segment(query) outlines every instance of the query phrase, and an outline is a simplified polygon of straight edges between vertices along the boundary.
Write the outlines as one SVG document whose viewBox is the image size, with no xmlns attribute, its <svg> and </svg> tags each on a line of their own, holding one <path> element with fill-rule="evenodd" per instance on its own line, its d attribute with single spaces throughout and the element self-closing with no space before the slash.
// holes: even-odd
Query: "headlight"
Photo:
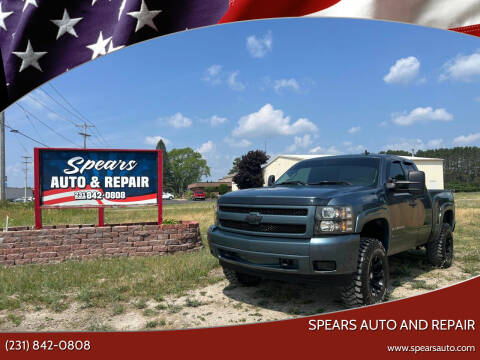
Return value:
<svg viewBox="0 0 480 360">
<path fill-rule="evenodd" d="M 321 206 L 316 208 L 315 216 L 314 235 L 319 235 L 327 233 L 346 233 L 353 232 L 353 227 L 352 206 Z"/>
</svg>

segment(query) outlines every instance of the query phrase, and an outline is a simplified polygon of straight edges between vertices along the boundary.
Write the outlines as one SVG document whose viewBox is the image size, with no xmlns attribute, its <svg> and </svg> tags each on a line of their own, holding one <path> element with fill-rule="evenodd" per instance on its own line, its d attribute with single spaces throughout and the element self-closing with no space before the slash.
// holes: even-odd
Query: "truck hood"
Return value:
<svg viewBox="0 0 480 360">
<path fill-rule="evenodd" d="M 316 205 L 328 205 L 329 201 L 333 198 L 347 195 L 351 193 L 357 195 L 362 192 L 368 190 L 372 190 L 371 188 L 360 186 L 331 185 L 327 186 L 294 186 L 280 186 L 256 188 L 242 190 L 231 192 L 222 196 L 218 200 L 219 204 L 241 204 L 264 205 L 299 205 L 303 206 Z"/>
</svg>

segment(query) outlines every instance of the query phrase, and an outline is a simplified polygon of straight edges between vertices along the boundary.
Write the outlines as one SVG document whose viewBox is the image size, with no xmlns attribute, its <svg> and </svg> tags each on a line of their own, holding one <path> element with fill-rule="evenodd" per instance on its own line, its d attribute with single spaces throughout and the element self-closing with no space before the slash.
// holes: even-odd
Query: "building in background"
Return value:
<svg viewBox="0 0 480 360">
<path fill-rule="evenodd" d="M 12 201 L 16 199 L 23 198 L 25 193 L 25 188 L 23 187 L 6 187 L 6 198 L 8 201 Z M 33 188 L 27 187 L 27 200 L 33 196 L 32 189 Z"/>
<path fill-rule="evenodd" d="M 233 173 L 235 174 L 227 175 L 218 180 L 220 182 L 224 182 L 230 185 L 232 191 L 235 191 L 239 189 L 237 184 L 233 182 L 233 178 L 236 174 L 237 173 Z"/>
<path fill-rule="evenodd" d="M 444 189 L 443 159 L 433 158 L 411 157 L 407 157 L 403 157 L 414 162 L 420 171 L 424 171 L 426 176 L 426 184 L 427 188 L 433 190 L 440 189 Z M 318 157 L 331 156 L 329 155 L 297 155 L 281 154 L 276 156 L 270 161 L 262 167 L 262 171 L 264 180 L 264 186 L 266 186 L 268 182 L 268 177 L 271 175 L 275 175 L 276 180 L 292 166 L 300 161 Z"/>
<path fill-rule="evenodd" d="M 229 177 L 225 177 L 216 182 L 198 182 L 190 184 L 187 187 L 188 189 L 193 191 L 198 190 L 205 191 L 203 192 L 208 192 L 208 189 L 214 189 L 212 192 L 218 195 L 218 189 L 220 185 L 227 185 L 228 187 L 228 192 L 232 191 L 232 181 L 224 178 L 228 178 Z M 236 190 L 238 190 L 238 187 L 236 187 Z"/>
<path fill-rule="evenodd" d="M 427 189 L 434 190 L 439 190 L 444 189 L 444 172 L 443 165 L 444 159 L 434 158 L 412 157 L 402 156 L 409 160 L 414 162 L 419 170 L 425 172 L 426 183 Z"/>
</svg>

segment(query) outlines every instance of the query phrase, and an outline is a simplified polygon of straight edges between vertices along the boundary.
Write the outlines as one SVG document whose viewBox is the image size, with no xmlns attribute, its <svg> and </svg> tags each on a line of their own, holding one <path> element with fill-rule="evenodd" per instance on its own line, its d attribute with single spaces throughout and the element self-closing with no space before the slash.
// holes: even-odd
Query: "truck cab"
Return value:
<svg viewBox="0 0 480 360">
<path fill-rule="evenodd" d="M 219 259 L 227 278 L 236 284 L 251 285 L 258 283 L 263 277 L 297 281 L 331 281 L 343 284 L 342 298 L 348 307 L 365 305 L 382 301 L 385 296 L 388 284 L 388 256 L 420 246 L 426 245 L 429 261 L 436 267 L 449 267 L 453 257 L 454 203 L 453 194 L 449 191 L 427 191 L 425 184 L 425 174 L 419 171 L 414 163 L 402 157 L 387 155 L 346 155 L 324 157 L 305 160 L 294 165 L 277 180 L 269 179 L 269 186 L 232 192 L 220 197 L 217 204 L 216 223 L 207 230 L 211 253 Z"/>
</svg>

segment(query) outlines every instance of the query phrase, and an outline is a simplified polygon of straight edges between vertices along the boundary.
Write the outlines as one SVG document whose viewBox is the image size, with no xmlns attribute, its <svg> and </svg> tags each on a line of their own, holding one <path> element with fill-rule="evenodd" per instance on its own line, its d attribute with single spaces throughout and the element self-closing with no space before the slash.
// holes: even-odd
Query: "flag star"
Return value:
<svg viewBox="0 0 480 360">
<path fill-rule="evenodd" d="M 63 18 L 60 20 L 51 20 L 51 23 L 52 22 L 59 27 L 56 40 L 57 39 L 58 39 L 63 35 L 68 32 L 70 34 L 76 37 L 78 37 L 78 36 L 74 28 L 74 27 L 79 21 L 83 19 L 84 18 L 70 18 L 68 13 L 66 9 L 65 9 L 63 14 Z"/>
<path fill-rule="evenodd" d="M 2 4 L 0 1 L 0 27 L 6 31 L 7 31 L 7 29 L 5 23 L 5 19 L 13 13 L 12 11 L 8 12 L 3 12 L 2 8 Z"/>
<path fill-rule="evenodd" d="M 142 2 L 140 10 L 138 11 L 131 12 L 127 13 L 129 15 L 137 19 L 137 22 L 135 32 L 136 32 L 142 28 L 146 25 L 147 25 L 157 31 L 159 30 L 157 28 L 153 21 L 153 19 L 163 10 L 155 10 L 149 11 L 146 5 L 144 0 L 142 0 Z"/>
<path fill-rule="evenodd" d="M 105 48 L 112 38 L 110 37 L 103 39 L 103 35 L 101 30 L 100 32 L 97 41 L 95 44 L 89 45 L 86 47 L 93 51 L 92 58 L 92 60 L 96 58 L 101 55 L 105 55 L 106 54 L 106 50 Z"/>
<path fill-rule="evenodd" d="M 23 13 L 29 4 L 30 4 L 38 8 L 37 0 L 23 0 L 25 3 L 24 7 L 22 11 Z"/>
<path fill-rule="evenodd" d="M 122 0 L 122 2 L 119 9 L 118 20 L 119 22 L 122 13 L 124 9 L 126 4 L 126 0 Z"/>
<path fill-rule="evenodd" d="M 125 47 L 123 46 L 125 45 L 121 45 L 116 47 L 113 46 L 113 38 L 112 41 L 110 41 L 107 51 L 107 53 L 110 53 L 118 50 Z"/>
<path fill-rule="evenodd" d="M 98 0 L 92 0 L 91 6 L 94 6 L 95 4 Z M 111 2 L 111 0 L 108 1 Z"/>
<path fill-rule="evenodd" d="M 41 57 L 47 54 L 47 52 L 34 52 L 34 51 L 31 45 L 30 40 L 28 40 L 27 47 L 25 51 L 26 52 L 11 52 L 15 55 L 22 59 L 22 63 L 19 72 L 23 72 L 22 71 L 30 66 L 34 67 L 40 71 L 42 71 L 38 61 Z"/>
</svg>

